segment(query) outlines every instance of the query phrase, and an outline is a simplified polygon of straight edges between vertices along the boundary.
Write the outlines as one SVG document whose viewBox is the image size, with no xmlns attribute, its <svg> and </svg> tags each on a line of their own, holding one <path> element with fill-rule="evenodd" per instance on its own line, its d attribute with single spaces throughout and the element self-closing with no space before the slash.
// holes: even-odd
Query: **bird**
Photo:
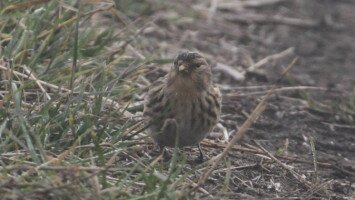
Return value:
<svg viewBox="0 0 355 200">
<path fill-rule="evenodd" d="M 214 85 L 212 78 L 212 74 L 211 67 L 203 56 L 200 53 L 184 51 L 179 53 L 175 59 L 171 68 L 167 75 L 157 80 L 151 84 L 145 98 L 144 104 L 143 115 L 148 125 L 148 130 L 149 134 L 162 150 L 165 147 L 174 147 L 197 146 L 200 154 L 198 160 L 203 161 L 204 155 L 199 144 L 212 130 L 219 120 L 221 112 L 222 97 L 219 88 Z"/>
</svg>

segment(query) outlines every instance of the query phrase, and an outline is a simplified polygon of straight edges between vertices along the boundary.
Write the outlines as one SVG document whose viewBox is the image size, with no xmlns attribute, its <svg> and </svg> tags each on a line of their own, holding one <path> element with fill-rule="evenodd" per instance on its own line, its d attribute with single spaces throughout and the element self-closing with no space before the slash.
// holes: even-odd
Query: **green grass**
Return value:
<svg viewBox="0 0 355 200">
<path fill-rule="evenodd" d="M 155 59 L 150 51 L 143 52 L 147 59 L 142 59 L 126 49 L 127 45 L 140 48 L 142 44 L 136 33 L 151 19 L 134 22 L 126 17 L 124 23 L 118 22 L 115 14 L 119 13 L 113 4 L 79 3 L 75 1 L 66 1 L 62 4 L 57 1 L 19 1 L 5 0 L 0 2 L 0 50 L 1 66 L 10 70 L 1 69 L 0 124 L 0 193 L 3 198 L 14 199 L 22 197 L 29 199 L 80 199 L 84 198 L 105 199 L 139 199 L 174 198 L 180 194 L 176 188 L 181 186 L 186 176 L 180 176 L 184 160 L 178 159 L 176 153 L 168 165 L 159 165 L 153 168 L 152 159 L 145 155 L 135 154 L 143 148 L 144 137 L 140 136 L 127 140 L 127 134 L 133 134 L 130 128 L 137 122 L 126 115 L 125 110 L 134 99 L 134 94 L 142 92 L 134 83 L 147 64 L 165 64 L 166 60 Z M 94 19 L 100 13 L 105 13 L 105 17 L 100 17 L 112 26 L 104 25 Z M 149 8 L 139 7 L 140 12 L 149 12 Z"/>
</svg>

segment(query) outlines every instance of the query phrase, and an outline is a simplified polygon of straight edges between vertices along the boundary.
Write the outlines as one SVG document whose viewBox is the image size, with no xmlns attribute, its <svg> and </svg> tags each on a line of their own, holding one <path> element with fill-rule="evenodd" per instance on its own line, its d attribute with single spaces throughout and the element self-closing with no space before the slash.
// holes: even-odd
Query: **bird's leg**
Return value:
<svg viewBox="0 0 355 200">
<path fill-rule="evenodd" d="M 159 152 L 160 156 L 162 153 L 163 155 L 165 151 L 165 147 L 163 145 L 159 144 Z"/>
<path fill-rule="evenodd" d="M 169 118 L 164 121 L 164 124 L 161 130 L 161 134 L 167 134 L 173 137 L 175 137 L 175 146 L 178 146 L 178 125 L 175 119 Z M 166 151 L 163 151 L 164 158 L 169 159 L 171 158 L 171 155 L 168 155 Z M 162 145 L 159 146 L 161 147 L 159 148 L 164 149 L 164 146 Z M 173 145 L 172 143 L 171 146 Z M 164 142 L 163 140 L 162 142 Z"/>
<path fill-rule="evenodd" d="M 198 142 L 197 146 L 200 154 L 198 158 L 197 157 L 197 162 L 202 163 L 204 159 L 204 155 L 200 145 Z"/>
<path fill-rule="evenodd" d="M 164 120 L 164 124 L 161 130 L 161 134 L 166 134 L 170 137 L 175 137 L 174 143 L 170 144 L 171 146 L 173 145 L 177 145 L 177 146 L 179 145 L 175 143 L 179 142 L 177 141 L 178 137 L 178 125 L 175 119 L 171 118 Z"/>
<path fill-rule="evenodd" d="M 167 154 L 167 150 L 166 152 L 165 146 L 159 144 L 159 156 L 157 156 L 164 159 L 162 160 L 166 160 L 170 158 L 169 157 Z"/>
</svg>

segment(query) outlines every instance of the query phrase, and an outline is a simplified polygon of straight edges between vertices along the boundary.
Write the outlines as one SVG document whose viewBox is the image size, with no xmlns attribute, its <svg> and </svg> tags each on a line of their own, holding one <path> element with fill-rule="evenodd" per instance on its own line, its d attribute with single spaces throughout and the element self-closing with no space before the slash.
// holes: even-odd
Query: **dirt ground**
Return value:
<svg viewBox="0 0 355 200">
<path fill-rule="evenodd" d="M 278 154 L 281 161 L 312 183 L 308 185 L 294 177 L 278 164 L 254 154 L 237 150 L 229 154 L 230 169 L 230 181 L 228 190 L 223 190 L 222 186 L 228 170 L 222 167 L 214 173 L 203 187 L 212 194 L 218 194 L 226 198 L 259 198 L 344 199 L 355 199 L 355 145 L 354 106 L 354 102 L 355 66 L 355 3 L 349 0 L 301 0 L 289 1 L 285 0 L 266 5 L 257 4 L 253 5 L 236 4 L 244 1 L 211 1 L 216 3 L 215 7 L 208 1 L 184 1 L 178 4 L 172 3 L 171 9 L 156 7 L 149 7 L 147 16 L 159 16 L 155 22 L 155 26 L 147 28 L 143 33 L 150 43 L 149 50 L 160 52 L 160 57 L 172 57 L 181 49 L 197 50 L 207 57 L 213 67 L 215 82 L 221 86 L 224 97 L 221 124 L 233 135 L 257 105 L 266 87 L 253 88 L 248 86 L 270 86 L 279 78 L 282 71 L 294 58 L 298 58 L 288 77 L 282 81 L 279 87 L 291 87 L 288 91 L 279 92 L 271 98 L 265 111 L 248 132 L 240 144 L 251 148 L 255 147 L 254 139 L 270 152 Z M 247 72 L 241 81 L 217 67 L 221 63 L 235 70 L 244 71 L 250 66 L 267 57 L 281 52 L 289 48 L 287 55 L 272 59 L 257 70 Z M 202 147 L 210 159 L 222 151 L 221 147 L 212 146 L 212 141 L 207 140 Z M 189 177 L 194 181 L 204 170 L 196 170 L 196 177 Z M 297 90 L 297 86 L 313 86 L 313 89 L 301 88 Z M 186 166 L 186 170 L 193 170 L 193 166 Z M 192 156 L 198 155 L 193 147 Z M 315 170 L 314 159 L 319 162 Z M 315 150 L 311 150 L 313 140 Z M 198 197 L 206 197 L 202 192 Z M 224 142 L 217 142 L 223 146 Z"/>
</svg>

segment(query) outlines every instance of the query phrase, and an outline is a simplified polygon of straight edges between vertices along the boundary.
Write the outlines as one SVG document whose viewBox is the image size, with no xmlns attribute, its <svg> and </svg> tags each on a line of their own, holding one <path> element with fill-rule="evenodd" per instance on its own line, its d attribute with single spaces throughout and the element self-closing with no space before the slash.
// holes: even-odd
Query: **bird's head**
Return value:
<svg viewBox="0 0 355 200">
<path fill-rule="evenodd" d="M 204 57 L 198 53 L 192 52 L 182 52 L 175 58 L 173 66 L 170 72 L 169 78 L 169 82 L 185 86 L 182 87 L 194 87 L 198 89 L 204 89 L 211 84 L 211 78 L 212 74 L 211 72 L 211 68 Z"/>
</svg>

